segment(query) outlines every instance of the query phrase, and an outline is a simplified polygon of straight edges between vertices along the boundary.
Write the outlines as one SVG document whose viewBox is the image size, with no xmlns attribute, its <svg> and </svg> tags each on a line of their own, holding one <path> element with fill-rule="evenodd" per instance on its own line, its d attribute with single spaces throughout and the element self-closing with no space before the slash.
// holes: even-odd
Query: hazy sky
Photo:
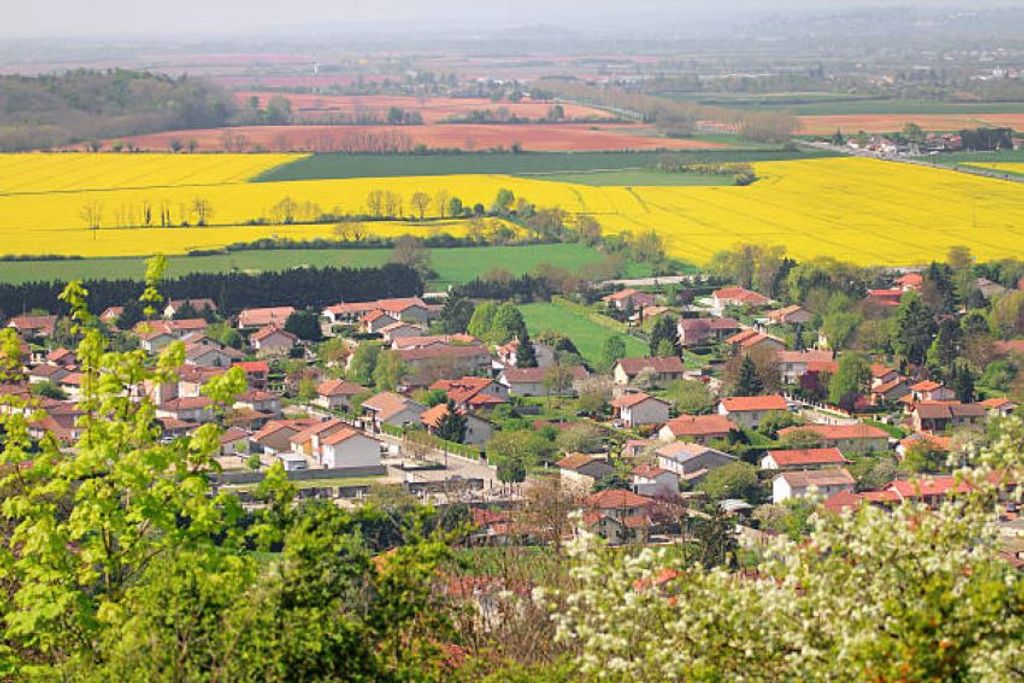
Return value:
<svg viewBox="0 0 1024 683">
<path fill-rule="evenodd" d="M 581 28 L 614 26 L 619 21 L 656 26 L 660 18 L 677 22 L 695 21 L 708 13 L 744 12 L 752 8 L 772 10 L 795 7 L 823 9 L 851 5 L 908 5 L 933 7 L 954 5 L 957 0 L 905 0 L 895 3 L 878 0 L 717 0 L 300 0 L 289 2 L 281 0 L 5 0 L 0 21 L 0 37 L 70 36 L 163 35 L 189 36 L 230 35 L 251 31 L 272 32 L 287 30 L 342 29 L 371 22 L 404 25 L 491 26 L 543 22 Z M 960 0 L 960 6 L 974 7 L 980 4 L 1020 5 L 1023 0 Z"/>
</svg>

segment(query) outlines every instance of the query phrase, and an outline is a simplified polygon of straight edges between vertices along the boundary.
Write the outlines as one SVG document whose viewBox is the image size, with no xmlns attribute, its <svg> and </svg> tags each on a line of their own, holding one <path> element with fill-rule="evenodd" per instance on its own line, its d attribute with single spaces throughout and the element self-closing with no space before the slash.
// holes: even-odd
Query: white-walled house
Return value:
<svg viewBox="0 0 1024 683">
<path fill-rule="evenodd" d="M 788 411 L 788 405 L 784 397 L 780 395 L 733 397 L 722 399 L 718 405 L 718 414 L 727 418 L 738 425 L 750 429 L 756 429 L 764 417 L 773 412 Z"/>
<path fill-rule="evenodd" d="M 360 431 L 350 428 L 346 428 L 332 433 L 321 439 L 319 458 L 319 463 L 322 467 L 330 469 L 376 467 L 381 464 L 381 451 L 380 442 Z"/>
<path fill-rule="evenodd" d="M 773 504 L 779 504 L 791 498 L 806 496 L 812 489 L 825 498 L 842 491 L 848 492 L 854 490 L 856 481 L 849 471 L 844 468 L 832 469 L 782 472 L 772 480 Z"/>
<path fill-rule="evenodd" d="M 624 394 L 612 400 L 611 405 L 625 427 L 630 428 L 647 425 L 663 424 L 668 421 L 670 414 L 670 404 L 665 400 L 640 392 Z"/>
<path fill-rule="evenodd" d="M 298 337 L 275 325 L 268 325 L 254 333 L 249 338 L 250 344 L 255 352 L 259 355 L 287 355 L 298 342 Z"/>
<path fill-rule="evenodd" d="M 677 473 L 661 467 L 653 465 L 643 464 L 633 469 L 631 473 L 631 483 L 633 491 L 639 495 L 655 498 L 668 498 L 677 496 L 679 492 L 679 485 L 680 479 Z"/>
</svg>

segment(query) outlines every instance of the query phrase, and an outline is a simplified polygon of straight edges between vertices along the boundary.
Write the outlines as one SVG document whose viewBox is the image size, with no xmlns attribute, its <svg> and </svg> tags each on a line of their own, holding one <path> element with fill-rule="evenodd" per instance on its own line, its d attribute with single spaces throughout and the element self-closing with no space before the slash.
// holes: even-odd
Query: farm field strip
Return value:
<svg viewBox="0 0 1024 683">
<path fill-rule="evenodd" d="M 496 102 L 483 98 L 461 98 L 372 95 L 328 95 L 249 90 L 235 92 L 235 99 L 241 105 L 246 105 L 252 97 L 257 97 L 263 107 L 273 96 L 282 96 L 290 101 L 293 113 L 299 117 L 333 114 L 373 113 L 386 115 L 389 108 L 396 107 L 408 111 L 419 111 L 425 123 L 438 123 L 447 118 L 467 115 L 475 111 L 489 110 L 493 113 L 502 108 L 511 115 L 523 118 L 538 119 L 546 117 L 551 107 L 557 104 L 563 108 L 566 119 L 595 118 L 610 120 L 616 117 L 603 110 L 573 103 L 536 101 Z"/>
<path fill-rule="evenodd" d="M 167 151 L 172 140 L 194 140 L 203 152 L 224 150 L 226 133 L 244 137 L 249 150 L 328 152 L 367 151 L 367 145 L 386 144 L 389 151 L 410 152 L 417 146 L 475 151 L 503 147 L 510 150 L 515 144 L 528 151 L 591 151 L 728 148 L 720 142 L 654 136 L 652 127 L 639 124 L 628 126 L 621 125 L 565 123 L 561 124 L 431 124 L 406 126 L 369 125 L 365 126 L 329 125 L 240 126 L 236 127 L 173 131 L 126 137 L 125 141 L 147 151 Z"/>
<path fill-rule="evenodd" d="M 796 259 L 823 255 L 877 265 L 916 265 L 944 255 L 950 246 L 966 243 L 980 259 L 1020 255 L 1024 241 L 1024 188 L 1019 184 L 935 168 L 858 158 L 827 158 L 810 160 L 755 163 L 759 180 L 749 187 L 723 186 L 658 187 L 644 186 L 591 186 L 504 175 L 425 176 L 246 183 L 236 182 L 201 188 L 124 189 L 113 193 L 93 192 L 0 196 L 0 241 L 8 254 L 50 253 L 87 256 L 143 255 L 156 251 L 172 254 L 272 236 L 300 239 L 336 236 L 332 225 L 245 225 L 255 220 L 266 221 L 272 206 L 287 197 L 336 213 L 365 213 L 368 192 L 384 189 L 401 195 L 410 214 L 410 197 L 419 190 L 433 197 L 441 190 L 460 197 L 466 205 L 490 204 L 499 188 L 506 188 L 540 207 L 560 207 L 571 213 L 597 216 L 608 232 L 654 230 L 662 236 L 669 255 L 690 262 L 703 263 L 716 251 L 742 241 L 785 245 Z M 170 206 L 177 212 L 199 197 L 212 206 L 211 227 L 87 230 L 81 218 L 82 202 L 101 201 L 108 215 L 148 202 Z M 368 235 L 395 236 L 405 233 L 466 235 L 466 222 L 368 222 L 354 228 Z M 128 166 L 147 155 L 124 155 L 120 161 Z"/>
<path fill-rule="evenodd" d="M 431 248 L 431 266 L 439 275 L 428 283 L 429 288 L 441 288 L 453 283 L 465 282 L 498 268 L 519 275 L 533 271 L 540 264 L 549 263 L 576 270 L 588 264 L 600 262 L 605 256 L 595 250 L 579 244 L 539 244 L 524 246 L 495 246 L 440 248 Z M 270 249 L 234 251 L 224 254 L 196 256 L 172 256 L 167 259 L 167 276 L 172 277 L 201 272 L 258 272 L 303 267 L 346 266 L 357 267 L 379 266 L 388 262 L 393 254 L 390 248 L 327 248 L 323 249 Z M 40 280 L 107 278 L 141 279 L 146 265 L 141 257 L 120 257 L 41 261 L 12 261 L 0 263 L 0 282 L 19 283 Z M 629 264 L 633 276 L 645 276 L 651 273 L 640 264 Z"/>
<path fill-rule="evenodd" d="M 33 153 L 29 154 L 0 154 L 0 194 L 44 193 L 141 188 L 216 185 L 247 182 L 254 177 L 273 168 L 301 159 L 303 155 L 287 154 L 248 155 L 244 154 L 194 155 L 160 153 L 138 154 Z"/>
<path fill-rule="evenodd" d="M 982 126 L 1024 128 L 1024 112 L 1016 113 L 997 113 L 972 112 L 963 114 L 949 113 L 942 114 L 912 113 L 846 114 L 824 115 L 807 115 L 797 116 L 801 124 L 800 134 L 827 135 L 839 130 L 846 134 L 853 134 L 861 130 L 871 133 L 878 133 L 898 131 L 908 122 L 915 122 L 927 131 L 942 131 L 957 130 Z"/>
<path fill-rule="evenodd" d="M 1024 176 L 1024 162 L 1009 162 L 1005 163 L 999 162 L 991 163 L 967 163 L 963 165 L 967 166 L 1011 174 Z"/>
</svg>

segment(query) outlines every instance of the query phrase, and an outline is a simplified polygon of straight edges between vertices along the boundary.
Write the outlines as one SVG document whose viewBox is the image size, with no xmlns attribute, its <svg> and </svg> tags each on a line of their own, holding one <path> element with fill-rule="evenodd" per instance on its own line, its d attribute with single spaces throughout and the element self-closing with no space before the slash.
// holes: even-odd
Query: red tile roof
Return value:
<svg viewBox="0 0 1024 683">
<path fill-rule="evenodd" d="M 788 406 L 784 397 L 776 394 L 777 395 L 736 397 L 722 398 L 721 403 L 727 412 L 781 411 L 786 411 Z"/>
<path fill-rule="evenodd" d="M 779 430 L 779 435 L 784 437 L 792 432 L 807 431 L 817 434 L 822 438 L 828 440 L 875 439 L 888 439 L 888 433 L 874 426 L 859 423 L 850 425 L 831 425 L 815 424 L 790 427 Z"/>
<path fill-rule="evenodd" d="M 696 416 L 682 415 L 668 421 L 665 426 L 677 437 L 704 437 L 728 434 L 731 430 L 736 429 L 736 425 L 723 415 L 700 415 Z"/>
<path fill-rule="evenodd" d="M 318 386 L 317 391 L 319 395 L 331 397 L 334 396 L 352 396 L 364 392 L 367 388 L 352 382 L 342 379 L 332 379 L 323 382 Z"/>
<path fill-rule="evenodd" d="M 280 334 L 289 338 L 293 344 L 298 341 L 298 338 L 293 334 L 274 324 L 272 324 L 261 328 L 249 336 L 250 342 L 260 342 L 275 334 Z"/>
<path fill-rule="evenodd" d="M 649 400 L 653 400 L 662 403 L 667 404 L 667 402 L 660 398 L 654 397 L 642 392 L 635 392 L 621 395 L 610 402 L 613 407 L 622 408 L 627 408 L 635 406 Z"/>
<path fill-rule="evenodd" d="M 737 286 L 731 286 L 718 289 L 713 292 L 713 297 L 723 300 L 739 302 L 745 305 L 751 305 L 758 306 L 770 303 L 770 299 L 759 293 Z"/>
<path fill-rule="evenodd" d="M 769 451 L 765 456 L 770 456 L 781 467 L 795 467 L 828 464 L 834 464 L 841 465 L 849 462 L 837 448 L 819 448 L 815 449 L 801 449 Z"/>
<path fill-rule="evenodd" d="M 295 312 L 295 308 L 291 306 L 282 306 L 280 307 L 271 307 L 244 309 L 239 315 L 239 325 L 243 327 L 262 327 L 274 323 L 284 325 L 291 314 Z"/>
<path fill-rule="evenodd" d="M 653 500 L 633 493 L 627 490 L 617 489 L 607 489 L 589 496 L 585 500 L 585 506 L 596 509 L 623 509 L 653 506 Z"/>
<path fill-rule="evenodd" d="M 636 376 L 645 369 L 649 369 L 658 374 L 681 374 L 685 371 L 685 367 L 681 359 L 675 356 L 663 357 L 625 358 L 618 361 L 618 364 L 628 376 Z"/>
</svg>

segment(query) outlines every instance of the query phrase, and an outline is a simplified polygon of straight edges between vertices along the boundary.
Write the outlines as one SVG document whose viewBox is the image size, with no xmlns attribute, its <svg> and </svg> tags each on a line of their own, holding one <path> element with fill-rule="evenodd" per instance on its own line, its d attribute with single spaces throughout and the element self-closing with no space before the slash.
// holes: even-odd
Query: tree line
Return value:
<svg viewBox="0 0 1024 683">
<path fill-rule="evenodd" d="M 175 77 L 122 69 L 100 70 L 79 69 L 58 75 L 24 76 L 0 76 L 0 100 L 4 105 L 0 110 L 0 152 L 57 147 L 83 141 L 141 134 L 166 130 L 220 127 L 228 122 L 235 109 L 228 92 L 203 80 L 188 76 Z"/>
<path fill-rule="evenodd" d="M 249 307 L 288 305 L 298 308 L 318 308 L 342 301 L 365 301 L 422 295 L 424 283 L 414 269 L 399 264 L 388 264 L 373 268 L 299 268 L 285 271 L 250 274 L 238 272 L 224 273 L 194 273 L 164 282 L 161 288 L 166 297 L 172 299 L 209 297 L 214 299 L 223 314 L 232 314 Z M 33 309 L 52 310 L 66 284 L 58 281 L 0 285 L 0 311 L 12 315 Z M 98 279 L 84 281 L 83 286 L 89 293 L 90 304 L 100 311 L 110 306 L 123 305 L 135 298 L 143 283 L 133 279 Z M 61 303 L 58 313 L 67 313 L 66 306 Z"/>
</svg>

